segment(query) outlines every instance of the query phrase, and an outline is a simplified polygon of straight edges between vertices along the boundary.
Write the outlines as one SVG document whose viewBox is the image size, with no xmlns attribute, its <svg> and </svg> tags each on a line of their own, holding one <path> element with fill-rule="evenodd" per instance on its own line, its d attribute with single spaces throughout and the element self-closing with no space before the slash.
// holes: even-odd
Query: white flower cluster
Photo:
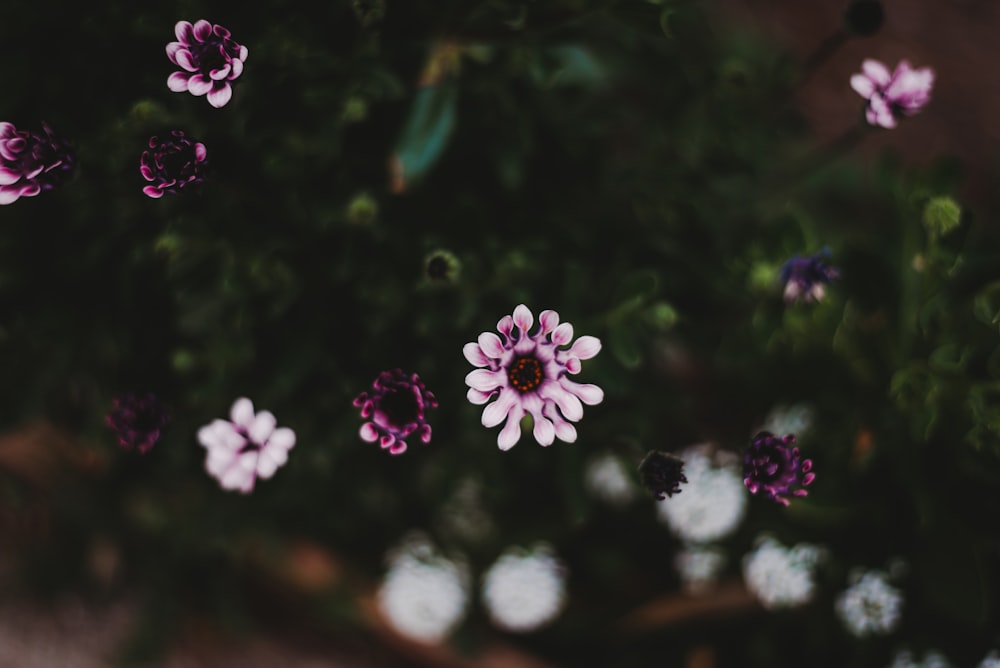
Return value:
<svg viewBox="0 0 1000 668">
<path fill-rule="evenodd" d="M 706 543 L 721 539 L 736 530 L 745 513 L 748 493 L 743 482 L 737 460 L 725 461 L 723 456 L 713 456 L 705 446 L 694 446 L 676 454 L 685 462 L 684 472 L 688 482 L 682 486 L 682 492 L 658 502 L 659 516 L 680 539 L 687 543 Z"/>
<path fill-rule="evenodd" d="M 1000 668 L 1000 652 L 994 650 L 987 654 L 978 665 L 977 668 Z"/>
<path fill-rule="evenodd" d="M 565 568 L 553 554 L 550 547 L 541 543 L 528 550 L 511 548 L 505 551 L 483 576 L 482 595 L 488 615 L 497 626 L 510 631 L 523 632 L 535 630 L 552 621 L 563 609 L 566 599 Z"/>
<path fill-rule="evenodd" d="M 917 660 L 909 650 L 901 650 L 896 653 L 892 662 L 888 668 L 952 668 L 952 664 L 939 652 L 932 650 L 925 653 L 922 660 Z"/>
<path fill-rule="evenodd" d="M 415 535 L 406 540 L 402 546 L 388 555 L 389 568 L 376 595 L 377 605 L 382 613 L 397 631 L 413 639 L 434 643 L 443 640 L 463 619 L 469 601 L 469 582 L 468 569 L 463 563 L 449 560 L 438 553 L 425 537 Z"/>
<path fill-rule="evenodd" d="M 594 457 L 589 460 L 584 471 L 584 482 L 589 492 L 596 498 L 615 506 L 623 506 L 635 498 L 635 486 L 629 476 L 625 466 L 619 458 L 608 452 Z"/>
<path fill-rule="evenodd" d="M 811 428 L 814 418 L 814 410 L 808 404 L 799 403 L 788 406 L 779 404 L 770 411 L 761 429 L 777 435 L 794 434 L 799 438 Z"/>
<path fill-rule="evenodd" d="M 759 538 L 756 550 L 746 555 L 743 561 L 743 574 L 746 585 L 766 609 L 801 606 L 811 600 L 815 590 L 814 569 L 823 556 L 823 550 L 813 545 L 802 543 L 788 549 L 770 537 Z"/>
<path fill-rule="evenodd" d="M 849 631 L 857 637 L 889 634 L 899 626 L 903 603 L 903 594 L 889 583 L 889 575 L 882 571 L 874 570 L 866 572 L 856 571 L 851 575 L 851 586 L 838 597 L 835 603 L 836 611 Z"/>
<path fill-rule="evenodd" d="M 701 593 L 714 584 L 725 562 L 725 556 L 721 550 L 709 547 L 692 546 L 677 553 L 674 563 L 685 589 L 692 593 Z"/>
</svg>

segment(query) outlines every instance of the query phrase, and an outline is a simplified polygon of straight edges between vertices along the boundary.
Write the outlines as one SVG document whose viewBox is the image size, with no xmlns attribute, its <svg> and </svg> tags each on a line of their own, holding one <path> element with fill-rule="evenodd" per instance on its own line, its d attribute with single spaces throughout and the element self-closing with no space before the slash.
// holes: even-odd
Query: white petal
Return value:
<svg viewBox="0 0 1000 668">
<path fill-rule="evenodd" d="M 541 332 L 544 334 L 553 331 L 559 324 L 559 316 L 557 312 L 553 310 L 545 310 L 540 313 L 539 317 L 541 328 Z"/>
<path fill-rule="evenodd" d="M 524 304 L 520 304 L 515 309 L 513 313 L 513 318 L 514 322 L 524 335 L 527 335 L 534 321 L 532 313 Z"/>
<path fill-rule="evenodd" d="M 359 433 L 361 439 L 367 442 L 374 442 L 379 439 L 379 433 L 372 422 L 366 422 L 361 427 Z"/>
<path fill-rule="evenodd" d="M 875 84 L 882 87 L 886 86 L 890 83 L 892 76 L 887 67 L 882 63 L 873 59 L 866 59 L 862 65 L 862 70 L 865 75 L 872 79 Z"/>
<path fill-rule="evenodd" d="M 520 421 L 523 416 L 523 412 L 519 406 L 515 406 L 508 417 L 505 427 L 501 431 L 498 437 L 498 445 L 501 450 L 506 451 L 513 447 L 518 441 L 521 435 Z"/>
<path fill-rule="evenodd" d="M 290 428 L 282 427 L 274 430 L 267 443 L 268 448 L 278 448 L 286 451 L 291 449 L 296 443 L 296 436 L 294 431 Z"/>
<path fill-rule="evenodd" d="M 479 345 L 474 342 L 469 342 L 463 348 L 463 354 L 469 363 L 477 367 L 484 367 L 489 366 L 489 359 L 483 352 Z"/>
<path fill-rule="evenodd" d="M 559 381 L 561 387 L 577 396 L 582 402 L 588 405 L 596 405 L 602 402 L 604 397 L 604 393 L 602 389 L 595 385 L 591 384 L 581 384 L 562 377 Z"/>
<path fill-rule="evenodd" d="M 233 423 L 246 429 L 249 429 L 253 423 L 254 417 L 253 402 L 248 398 L 242 397 L 237 399 L 231 407 L 230 416 Z"/>
<path fill-rule="evenodd" d="M 467 374 L 465 381 L 468 386 L 477 390 L 484 392 L 490 392 L 503 386 L 503 372 L 484 369 L 476 369 Z"/>
<path fill-rule="evenodd" d="M 553 443 L 555 435 L 555 429 L 551 421 L 546 418 L 537 415 L 534 420 L 533 436 L 540 445 L 547 446 Z"/>
<path fill-rule="evenodd" d="M 276 470 L 287 462 L 288 457 L 287 450 L 280 448 L 272 448 L 268 447 L 261 451 L 256 466 L 258 476 L 264 479 L 268 479 L 273 476 Z"/>
<path fill-rule="evenodd" d="M 483 353 L 490 358 L 498 359 L 504 354 L 505 350 L 503 344 L 498 336 L 489 332 L 483 332 L 478 338 L 479 345 Z"/>
<path fill-rule="evenodd" d="M 271 436 L 276 426 L 276 418 L 270 411 L 262 411 L 256 415 L 252 423 L 248 429 L 248 435 L 253 442 L 259 444 L 264 444 Z"/>
<path fill-rule="evenodd" d="M 565 419 L 575 422 L 580 420 L 583 415 L 583 409 L 582 405 L 577 397 L 564 389 L 557 382 L 545 382 L 541 387 L 539 391 L 540 395 L 544 398 L 552 400 L 558 407 Z"/>
<path fill-rule="evenodd" d="M 167 83 L 169 89 L 174 92 L 187 92 L 189 84 L 188 83 L 191 75 L 180 71 L 172 73 L 168 78 Z"/>
<path fill-rule="evenodd" d="M 866 99 L 870 98 L 876 89 L 875 83 L 868 77 L 863 74 L 856 74 L 851 77 L 850 82 L 851 87 L 864 98 Z"/>
<path fill-rule="evenodd" d="M 223 420 L 214 420 L 213 422 L 200 428 L 197 435 L 199 443 L 210 450 L 234 451 L 245 443 L 245 438 L 236 431 L 230 422 Z"/>
<path fill-rule="evenodd" d="M 502 392 L 496 401 L 488 405 L 483 411 L 481 420 L 483 425 L 488 428 L 494 427 L 504 420 L 508 415 L 513 407 L 517 404 L 517 397 L 513 391 Z"/>
<path fill-rule="evenodd" d="M 586 335 L 578 338 L 569 350 L 571 354 L 582 360 L 595 357 L 600 351 L 602 347 L 601 341 L 595 337 Z"/>
<path fill-rule="evenodd" d="M 573 326 L 569 323 L 563 323 L 558 326 L 552 334 L 552 342 L 556 345 L 564 345 L 569 343 L 573 337 Z"/>
<path fill-rule="evenodd" d="M 481 391 L 474 388 L 470 388 L 467 393 L 467 398 L 469 402 L 475 405 L 481 405 L 487 403 L 494 393 Z"/>
</svg>

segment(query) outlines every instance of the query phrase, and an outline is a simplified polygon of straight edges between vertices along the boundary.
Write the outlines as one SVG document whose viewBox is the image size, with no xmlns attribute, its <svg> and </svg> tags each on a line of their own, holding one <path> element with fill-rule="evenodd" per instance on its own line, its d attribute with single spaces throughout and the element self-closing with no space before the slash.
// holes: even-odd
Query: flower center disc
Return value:
<svg viewBox="0 0 1000 668">
<path fill-rule="evenodd" d="M 516 359 L 508 371 L 508 377 L 511 385 L 520 392 L 525 393 L 534 390 L 541 384 L 543 376 L 541 363 L 536 359 L 532 357 L 524 357 Z"/>
<path fill-rule="evenodd" d="M 384 394 L 379 403 L 379 408 L 386 416 L 392 425 L 402 427 L 418 420 L 420 408 L 415 391 L 411 388 L 399 389 L 389 390 Z"/>
</svg>

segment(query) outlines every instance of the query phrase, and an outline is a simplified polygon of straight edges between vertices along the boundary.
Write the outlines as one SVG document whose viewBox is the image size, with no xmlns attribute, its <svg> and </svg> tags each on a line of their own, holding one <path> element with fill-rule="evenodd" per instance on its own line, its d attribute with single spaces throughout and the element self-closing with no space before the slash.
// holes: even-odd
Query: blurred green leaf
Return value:
<svg viewBox="0 0 1000 668">
<path fill-rule="evenodd" d="M 457 84 L 449 79 L 437 85 L 423 87 L 418 90 L 402 133 L 391 158 L 392 190 L 397 193 L 402 192 L 418 182 L 431 170 L 443 153 L 454 130 L 457 111 Z"/>
</svg>

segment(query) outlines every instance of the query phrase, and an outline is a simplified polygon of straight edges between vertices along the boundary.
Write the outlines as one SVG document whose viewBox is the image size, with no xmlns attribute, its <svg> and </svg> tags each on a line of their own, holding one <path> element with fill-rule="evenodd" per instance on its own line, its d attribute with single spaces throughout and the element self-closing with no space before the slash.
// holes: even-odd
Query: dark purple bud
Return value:
<svg viewBox="0 0 1000 668">
<path fill-rule="evenodd" d="M 207 152 L 204 145 L 187 137 L 183 131 L 175 130 L 165 139 L 155 136 L 149 139 L 149 149 L 143 152 L 140 161 L 140 171 L 144 179 L 151 183 L 143 188 L 143 192 L 150 197 L 159 198 L 166 194 L 174 194 L 202 182 L 207 161 Z"/>
<path fill-rule="evenodd" d="M 105 423 L 116 435 L 120 447 L 127 450 L 137 450 L 143 454 L 149 451 L 156 443 L 169 422 L 169 415 L 166 405 L 152 393 L 141 395 L 127 393 L 114 397 L 111 412 L 105 417 Z"/>
<path fill-rule="evenodd" d="M 811 484 L 816 476 L 812 471 L 812 460 L 802 459 L 798 448 L 794 447 L 795 437 L 791 433 L 780 438 L 765 430 L 754 437 L 744 457 L 744 483 L 752 494 L 761 494 L 783 505 L 789 505 L 789 496 L 806 496 L 809 492 L 802 488 Z"/>
<path fill-rule="evenodd" d="M 638 469 L 643 485 L 652 492 L 657 501 L 681 492 L 680 484 L 689 482 L 683 472 L 684 461 L 674 455 L 659 451 L 650 451 L 641 462 Z"/>
</svg>

